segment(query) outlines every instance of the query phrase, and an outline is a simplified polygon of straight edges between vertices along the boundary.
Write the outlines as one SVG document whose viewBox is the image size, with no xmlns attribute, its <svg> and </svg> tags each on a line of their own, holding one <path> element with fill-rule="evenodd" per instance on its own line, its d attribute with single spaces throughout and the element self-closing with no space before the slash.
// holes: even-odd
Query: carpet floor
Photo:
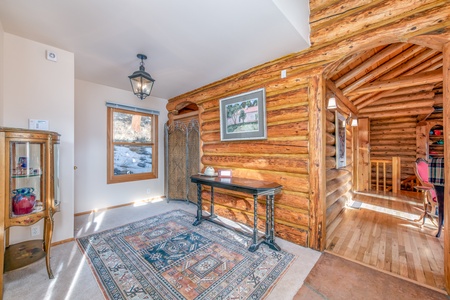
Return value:
<svg viewBox="0 0 450 300">
<path fill-rule="evenodd" d="M 329 300 L 354 299 L 374 300 L 385 299 L 407 300 L 414 299 L 442 300 L 450 298 L 440 292 L 426 288 L 406 280 L 376 270 L 325 252 L 321 256 L 305 280 L 303 285 L 294 298 L 294 300 L 316 300 L 331 299 Z"/>
<path fill-rule="evenodd" d="M 51 263 L 55 279 L 49 279 L 47 273 L 44 259 L 22 269 L 15 270 L 4 274 L 4 287 L 3 300 L 25 299 L 66 300 L 101 300 L 105 298 L 90 267 L 88 262 L 75 241 L 71 241 L 52 247 L 51 252 Z M 168 203 L 164 200 L 133 206 L 127 206 L 95 212 L 78 216 L 74 219 L 75 227 L 74 237 L 79 238 L 115 228 L 125 224 L 138 221 L 164 213 L 180 209 L 195 214 L 197 206 L 183 202 L 172 201 Z M 292 243 L 276 237 L 277 244 L 285 251 L 294 254 L 296 258 L 291 264 L 269 292 L 264 296 L 264 300 L 271 300 L 292 299 L 301 286 L 309 272 L 320 257 L 321 253 Z"/>
<path fill-rule="evenodd" d="M 281 276 L 294 259 L 294 255 L 284 251 L 275 251 L 263 244 L 254 252 L 247 251 L 251 240 L 242 234 L 207 221 L 197 226 L 192 225 L 196 216 L 182 210 L 176 210 L 170 212 L 77 239 L 80 247 L 88 259 L 98 281 L 107 298 L 115 300 L 136 299 L 170 300 L 183 299 L 262 299 Z"/>
</svg>

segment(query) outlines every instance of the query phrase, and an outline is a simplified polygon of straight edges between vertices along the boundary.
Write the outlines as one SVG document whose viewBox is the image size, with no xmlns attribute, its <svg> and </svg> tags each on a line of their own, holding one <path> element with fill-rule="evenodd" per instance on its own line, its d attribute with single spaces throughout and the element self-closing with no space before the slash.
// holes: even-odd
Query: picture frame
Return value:
<svg viewBox="0 0 450 300">
<path fill-rule="evenodd" d="M 265 91 L 264 87 L 259 89 L 226 98 L 220 99 L 220 127 L 221 141 L 252 140 L 267 139 L 266 108 L 265 95 Z"/>
<path fill-rule="evenodd" d="M 338 169 L 346 166 L 346 118 L 342 114 L 337 111 L 335 113 L 335 124 L 336 146 L 336 169 Z"/>
</svg>

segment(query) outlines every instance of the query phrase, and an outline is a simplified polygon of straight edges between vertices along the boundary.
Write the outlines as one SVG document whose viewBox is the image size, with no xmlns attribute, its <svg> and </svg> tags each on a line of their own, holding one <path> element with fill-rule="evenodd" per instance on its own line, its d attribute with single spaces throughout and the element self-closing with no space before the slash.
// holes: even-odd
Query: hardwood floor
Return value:
<svg viewBox="0 0 450 300">
<path fill-rule="evenodd" d="M 444 248 L 443 233 L 440 238 L 436 238 L 437 227 L 427 220 L 422 228 L 420 222 L 415 222 L 421 213 L 418 209 L 422 208 L 421 194 L 410 192 L 396 197 L 391 194 L 381 195 L 362 193 L 355 194 L 354 201 L 361 202 L 361 208 L 346 207 L 332 224 L 328 227 L 327 236 L 327 251 L 352 260 L 416 281 L 422 284 L 445 291 L 444 272 Z"/>
</svg>

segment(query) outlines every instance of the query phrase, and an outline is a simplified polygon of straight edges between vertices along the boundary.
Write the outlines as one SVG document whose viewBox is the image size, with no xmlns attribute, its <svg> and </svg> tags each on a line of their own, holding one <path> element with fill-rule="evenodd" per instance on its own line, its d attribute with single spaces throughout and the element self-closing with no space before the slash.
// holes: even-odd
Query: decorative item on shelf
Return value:
<svg viewBox="0 0 450 300">
<path fill-rule="evenodd" d="M 19 157 L 18 162 L 18 166 L 19 168 L 23 168 L 23 169 L 27 168 L 27 157 Z"/>
<path fill-rule="evenodd" d="M 436 144 L 441 145 L 445 144 L 444 143 L 444 141 L 445 140 L 441 139 L 437 141 Z"/>
<path fill-rule="evenodd" d="M 224 178 L 231 178 L 232 176 L 232 170 L 230 169 L 222 169 L 218 170 L 218 176 Z"/>
<path fill-rule="evenodd" d="M 145 72 L 145 69 L 143 60 L 147 59 L 147 56 L 143 54 L 137 54 L 137 56 L 141 61 L 140 65 L 139 70 L 134 72 L 132 75 L 128 76 L 130 80 L 132 87 L 133 92 L 138 98 L 142 100 L 149 96 L 151 92 L 153 85 L 155 81 L 149 73 Z"/>
<path fill-rule="evenodd" d="M 15 189 L 11 192 L 15 195 L 12 198 L 13 207 L 13 211 L 15 215 L 20 215 L 27 214 L 32 212 L 36 202 L 36 197 L 34 193 L 34 188 L 30 187 L 25 187 L 23 188 Z"/>
<path fill-rule="evenodd" d="M 215 175 L 215 171 L 213 167 L 209 166 L 208 165 L 205 169 L 204 175 L 209 176 L 213 176 Z"/>
<path fill-rule="evenodd" d="M 429 135 L 434 135 L 434 131 L 432 130 L 430 130 Z"/>
<path fill-rule="evenodd" d="M 434 135 L 439 136 L 441 135 L 441 130 L 436 129 L 435 131 L 434 129 Z"/>
</svg>

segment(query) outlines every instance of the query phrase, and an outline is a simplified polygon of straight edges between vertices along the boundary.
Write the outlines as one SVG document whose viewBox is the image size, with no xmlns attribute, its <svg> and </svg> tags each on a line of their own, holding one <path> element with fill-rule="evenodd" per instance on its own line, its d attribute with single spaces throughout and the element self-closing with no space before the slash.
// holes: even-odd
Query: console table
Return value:
<svg viewBox="0 0 450 300">
<path fill-rule="evenodd" d="M 202 220 L 210 220 L 216 216 L 214 213 L 214 187 L 246 193 L 253 195 L 254 203 L 254 222 L 252 239 L 252 243 L 248 250 L 252 252 L 256 251 L 261 243 L 267 244 L 271 249 L 279 251 L 281 248 L 274 242 L 274 195 L 280 192 L 283 186 L 273 182 L 248 179 L 231 177 L 233 178 L 210 177 L 199 175 L 192 175 L 190 181 L 197 184 L 197 195 L 198 199 L 197 206 L 197 212 L 196 221 L 192 224 L 195 226 L 201 224 Z M 258 243 L 257 221 L 258 223 L 257 208 L 257 197 L 265 194 L 266 198 L 266 212 L 265 235 L 263 239 Z M 211 187 L 211 207 L 210 216 L 206 217 L 202 215 L 202 199 L 201 195 L 202 185 L 209 186 Z"/>
</svg>

